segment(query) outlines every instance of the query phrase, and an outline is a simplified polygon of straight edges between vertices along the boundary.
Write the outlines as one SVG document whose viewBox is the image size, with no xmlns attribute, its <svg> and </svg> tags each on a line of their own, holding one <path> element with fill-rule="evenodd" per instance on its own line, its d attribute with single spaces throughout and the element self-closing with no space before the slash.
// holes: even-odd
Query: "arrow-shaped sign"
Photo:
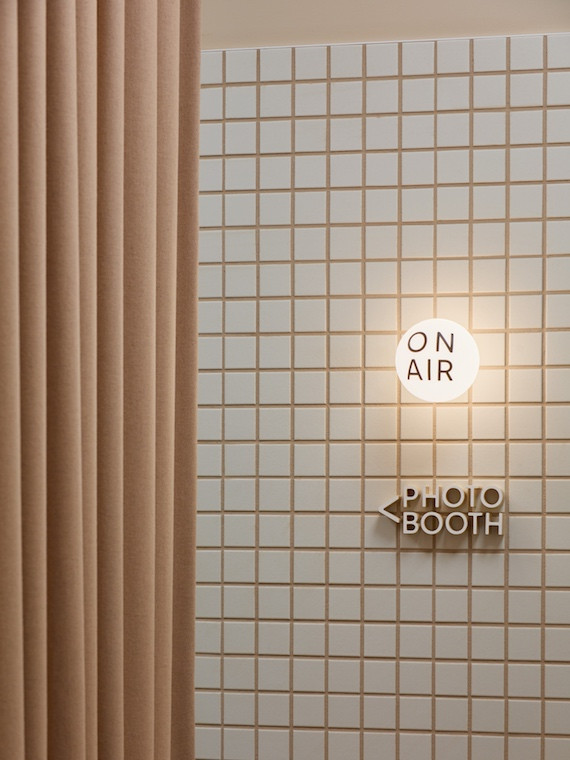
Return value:
<svg viewBox="0 0 570 760">
<path fill-rule="evenodd" d="M 401 496 L 397 496 L 385 504 L 378 509 L 379 513 L 383 515 L 396 523 L 400 524 L 401 518 L 387 511 L 388 508 L 399 503 Z"/>
</svg>

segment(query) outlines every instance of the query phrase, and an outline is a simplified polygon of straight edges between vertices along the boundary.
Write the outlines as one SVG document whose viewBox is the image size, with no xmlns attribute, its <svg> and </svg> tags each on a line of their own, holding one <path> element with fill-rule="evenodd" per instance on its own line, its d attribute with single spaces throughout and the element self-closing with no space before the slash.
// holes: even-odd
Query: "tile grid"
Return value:
<svg viewBox="0 0 570 760">
<path fill-rule="evenodd" d="M 260 608 L 259 590 L 260 586 L 260 568 L 259 553 L 261 545 L 260 536 L 260 500 L 259 496 L 260 472 L 260 410 L 259 383 L 257 380 L 255 391 L 256 395 L 255 428 L 256 443 L 255 448 L 255 551 L 255 576 L 254 599 L 255 606 L 254 639 L 254 760 L 259 760 L 259 692 L 260 688 L 259 679 L 259 628 Z M 260 197 L 257 191 L 255 197 L 255 249 L 256 271 L 255 305 L 256 309 L 256 335 L 259 336 L 261 331 L 260 317 L 261 305 L 260 294 L 261 290 L 260 279 Z M 256 108 L 256 153 L 255 166 L 256 188 L 260 188 L 260 136 L 261 92 L 260 88 L 261 72 L 261 51 L 257 49 L 255 62 L 256 72 L 255 92 Z M 260 342 L 258 338 L 255 342 L 256 359 L 255 366 L 260 367 Z"/>
<path fill-rule="evenodd" d="M 359 707 L 359 756 L 364 758 L 365 748 L 364 728 L 366 724 L 365 713 L 366 709 L 365 696 L 365 661 L 364 657 L 365 647 L 366 595 L 365 589 L 366 575 L 365 537 L 366 531 L 366 495 L 364 471 L 362 466 L 359 480 L 360 488 L 360 496 L 359 505 L 361 514 L 360 525 L 360 556 L 359 561 L 360 583 L 360 620 Z M 360 351 L 360 368 L 366 367 L 366 355 L 365 332 L 367 328 L 366 303 L 364 295 L 366 291 L 365 269 L 362 265 L 360 275 Z M 360 165 L 362 182 L 361 201 L 361 255 L 365 258 L 368 254 L 366 240 L 366 194 L 367 176 L 366 153 L 363 148 Z M 363 369 L 360 374 L 360 394 L 361 398 L 360 419 L 360 452 L 361 462 L 365 462 L 366 420 L 365 405 L 366 395 L 365 373 Z M 363 75 L 362 98 L 362 147 L 366 146 L 366 126 L 368 70 L 366 56 L 366 46 L 362 46 L 361 64 Z"/>
<path fill-rule="evenodd" d="M 325 663 L 328 659 L 330 651 L 330 602 L 331 598 L 330 579 L 330 546 L 331 542 L 329 500 L 330 466 L 330 403 L 331 399 L 330 386 L 330 350 L 331 346 L 330 333 L 331 316 L 330 299 L 325 300 L 325 324 L 327 331 L 325 350 L 326 394 L 325 429 L 324 433 L 325 449 L 325 521 L 324 554 L 324 652 Z M 329 45 L 326 49 L 326 98 L 325 117 L 326 121 L 325 168 L 325 269 L 326 292 L 330 293 L 331 273 L 330 259 L 331 185 L 331 168 L 330 161 L 331 139 L 331 49 Z M 331 746 L 329 728 L 330 680 L 329 669 L 325 666 L 323 687 L 324 695 L 324 760 L 329 760 Z"/>
<path fill-rule="evenodd" d="M 468 324 L 470 330 L 473 330 L 473 306 L 474 266 L 473 228 L 474 222 L 474 76 L 474 42 L 470 39 L 469 46 L 469 127 L 468 178 L 469 182 L 468 199 L 468 255 L 469 299 Z M 472 590 L 473 574 L 473 560 L 472 556 L 473 542 L 473 537 L 469 535 L 468 544 L 469 551 L 467 565 L 467 640 L 466 644 L 467 670 L 467 760 L 472 760 L 473 754 L 473 709 L 472 664 L 473 596 Z M 468 394 L 469 401 L 468 408 L 468 428 L 467 432 L 468 440 L 468 472 L 471 476 L 473 471 L 473 392 L 470 388 Z"/>
<path fill-rule="evenodd" d="M 507 256 L 510 249 L 510 182 L 511 176 L 510 167 L 510 147 L 511 123 L 510 110 L 511 100 L 510 41 L 507 37 L 506 44 L 506 100 L 505 123 L 505 184 L 506 188 L 505 197 L 505 249 Z M 504 662 L 509 663 L 509 644 L 508 640 L 509 620 L 510 581 L 509 566 L 509 535 L 507 530 L 504 540 L 504 577 L 506 590 L 504 604 Z M 510 473 L 510 424 L 508 412 L 508 404 L 510 400 L 510 384 L 505 375 L 505 396 L 506 402 L 504 412 L 505 437 L 507 442 L 505 449 L 505 482 L 509 483 Z M 509 670 L 508 665 L 503 664 L 504 718 L 504 724 L 505 736 L 509 738 Z M 506 295 L 504 316 L 505 328 L 505 343 L 506 361 L 510 354 L 510 332 L 509 309 L 510 296 Z M 507 265 L 505 276 L 505 292 L 510 294 L 510 271 Z M 510 746 L 510 740 L 507 738 L 504 750 L 505 760 L 509 760 Z M 503 510 L 508 515 L 508 503 Z"/>
<path fill-rule="evenodd" d="M 542 157 L 543 161 L 542 172 L 542 207 L 543 217 L 541 234 L 542 252 L 542 263 L 541 267 L 542 279 L 541 332 L 541 468 L 542 472 L 541 485 L 541 539 L 540 543 L 541 559 L 540 647 L 541 653 L 540 678 L 540 750 L 541 758 L 546 757 L 546 672 L 545 668 L 546 652 L 546 602 L 544 589 L 546 585 L 546 492 L 545 478 L 547 473 L 546 446 L 546 407 L 544 402 L 546 398 L 546 336 L 547 314 L 546 309 L 547 299 L 545 290 L 547 285 L 547 215 L 548 211 L 547 202 L 547 136 L 548 132 L 547 117 L 548 89 L 548 52 L 547 39 L 544 37 L 543 52 L 543 66 L 542 83 L 543 87 L 542 118 Z"/>
<path fill-rule="evenodd" d="M 397 125 L 398 129 L 397 148 L 397 183 L 397 232 L 396 293 L 399 300 L 402 291 L 402 189 L 403 169 L 402 165 L 403 129 L 403 116 L 402 112 L 403 92 L 402 67 L 403 59 L 403 45 L 398 42 L 397 51 L 397 68 L 398 106 Z M 395 702 L 394 730 L 395 734 L 395 759 L 400 760 L 401 740 L 400 724 L 401 720 L 401 673 L 400 669 L 401 653 L 400 625 L 401 621 L 401 558 L 402 540 L 399 531 L 396 535 L 396 596 L 395 619 L 396 630 L 394 655 L 395 659 L 395 686 L 394 690 Z M 402 436 L 402 421 L 401 412 L 402 388 L 398 382 L 396 393 L 396 493 L 401 494 L 402 485 L 401 472 L 402 450 L 401 442 Z M 397 314 L 397 322 L 398 336 L 403 333 L 401 304 L 398 299 Z"/>
<path fill-rule="evenodd" d="M 289 703 L 289 760 L 294 760 L 294 692 L 296 684 L 294 678 L 294 642 L 295 588 L 294 515 L 294 479 L 290 481 L 290 502 L 292 506 L 290 518 L 290 580 L 291 584 L 290 599 L 291 616 L 289 646 L 290 655 L 289 660 L 289 680 L 290 684 Z M 290 472 L 294 473 L 294 446 L 293 442 L 296 438 L 295 417 L 296 399 L 295 395 L 294 350 L 294 337 L 296 333 L 294 299 L 296 295 L 295 282 L 295 249 L 294 234 L 290 235 L 290 270 L 292 301 L 290 318 L 291 330 L 290 366 L 291 406 L 290 415 L 291 439 L 289 464 Z M 296 155 L 295 130 L 295 121 L 291 118 L 291 156 Z M 295 188 L 295 163 L 292 157 L 290 164 L 290 180 L 291 188 Z M 294 192 L 291 191 L 290 210 L 292 225 L 295 225 L 295 213 Z M 296 52 L 292 50 L 292 82 L 296 82 Z M 292 106 L 291 111 L 295 114 L 295 88 L 292 83 L 291 90 Z"/>
<path fill-rule="evenodd" d="M 541 640 L 542 654 L 543 654 L 541 666 L 542 678 L 542 687 L 543 703 L 541 709 L 541 716 L 543 732 L 546 726 L 546 716 L 544 698 L 546 695 L 546 669 L 544 664 L 545 646 L 545 628 L 547 620 L 547 611 L 543 601 L 541 616 L 541 624 L 542 636 Z M 543 280 L 541 292 L 543 300 L 542 314 L 545 319 L 548 315 L 545 305 L 546 298 L 549 297 L 546 284 L 546 275 L 548 272 L 548 261 L 551 260 L 552 256 L 557 254 L 552 254 L 546 246 L 546 241 L 544 238 L 543 259 L 542 264 Z M 547 557 L 546 553 L 548 544 L 547 542 L 546 527 L 546 514 L 544 512 L 542 522 L 542 535 L 540 552 L 542 559 L 542 580 L 541 584 L 543 589 L 545 588 L 546 578 L 546 563 Z M 542 442 L 541 440 L 542 454 L 543 472 L 546 472 L 546 468 L 548 463 L 547 454 L 547 446 L 549 446 L 548 430 L 546 424 L 546 419 L 544 403 L 544 399 L 543 398 L 542 417 Z M 473 564 L 477 555 L 470 552 L 468 556 L 469 574 L 467 587 L 468 597 L 468 609 L 469 621 L 471 617 L 472 596 Z M 503 328 L 503 332 L 507 337 L 507 349 L 509 349 L 512 341 L 512 336 L 516 335 L 516 330 L 522 328 L 512 327 L 510 324 L 510 310 L 505 308 L 504 317 L 505 319 L 505 327 Z M 470 425 L 468 447 L 470 462 L 473 462 L 473 452 L 472 448 L 473 434 L 472 426 L 473 406 L 470 404 L 468 405 L 470 421 Z M 432 570 L 432 602 L 438 601 L 434 591 L 433 584 L 437 579 L 437 559 L 441 552 L 442 551 L 437 551 L 433 558 Z M 508 445 L 505 449 L 506 476 L 508 477 L 509 473 L 514 477 L 520 476 L 520 469 L 510 473 L 511 468 L 510 459 L 510 449 Z M 543 340 L 541 364 L 541 372 L 543 379 L 543 393 L 545 386 L 545 380 L 547 376 L 545 347 L 545 343 Z M 547 197 L 546 192 L 546 186 L 543 185 L 542 199 L 543 207 L 543 219 L 542 223 L 543 227 L 543 236 L 545 230 L 547 217 L 544 213 L 549 210 L 546 206 Z M 400 161 L 398 189 L 398 195 L 400 199 L 399 209 L 400 221 L 400 226 L 402 221 L 401 213 L 402 181 L 401 173 L 402 169 L 401 164 L 402 160 L 400 151 Z M 401 422 L 398 420 L 397 432 L 398 430 L 397 453 L 399 459 L 401 456 L 401 441 L 406 439 L 402 439 Z M 504 683 L 505 687 L 505 710 L 508 710 L 508 672 L 505 672 L 505 679 Z M 520 540 L 511 550 L 511 554 L 515 557 L 517 552 L 521 552 L 525 551 L 524 544 L 521 545 Z M 546 136 L 544 132 L 546 122 L 545 121 L 545 110 L 543 107 L 543 144 L 542 151 L 545 156 L 547 152 L 544 140 Z M 328 181 L 326 190 L 327 198 L 327 202 L 329 205 L 329 214 L 330 212 L 330 199 L 331 193 L 330 180 Z M 259 419 L 256 420 L 256 445 L 261 445 L 260 441 L 259 426 Z M 438 633 L 437 632 L 435 625 L 437 619 L 437 611 L 435 610 L 432 619 L 432 632 Z M 330 274 L 330 269 L 331 265 L 330 258 L 327 258 L 327 264 L 326 264 L 328 272 L 327 280 L 330 286 L 331 279 Z M 539 334 L 544 331 L 544 328 L 538 328 L 534 327 L 523 332 L 536 332 Z M 434 458 L 437 456 L 437 450 L 432 446 L 432 464 L 437 463 L 437 459 Z M 256 594 L 258 594 L 259 584 L 260 580 L 259 575 L 259 571 L 257 568 L 256 573 Z M 256 222 L 257 235 L 259 235 L 259 228 L 260 224 L 259 211 L 257 211 Z M 511 423 L 509 418 L 505 418 L 504 423 L 509 433 L 511 433 L 510 427 Z M 260 545 L 259 533 L 257 531 L 256 547 L 256 554 L 258 557 L 258 552 Z M 363 616 L 364 610 L 362 606 L 362 590 L 361 593 L 361 630 L 364 623 Z M 469 267 L 471 273 L 470 277 L 473 278 L 473 258 L 471 254 Z M 255 609 L 256 625 L 259 615 L 259 602 L 256 600 L 256 611 Z M 360 658 L 363 668 L 367 661 L 361 649 Z M 399 290 L 401 290 L 401 267 L 398 265 L 398 272 Z M 328 599 L 330 593 L 328 576 L 327 576 L 325 587 Z M 256 322 L 257 328 L 256 332 L 259 334 L 259 308 L 257 312 Z M 362 573 L 362 566 L 363 544 L 361 541 L 361 580 L 364 580 Z M 508 619 L 505 614 L 503 621 L 503 625 L 506 634 L 508 630 L 506 626 L 506 622 Z M 224 253 L 223 262 L 223 272 L 227 271 L 225 254 Z M 328 405 L 327 423 L 330 427 L 330 406 Z M 226 364 L 225 357 L 225 345 L 223 345 L 222 350 L 224 355 L 223 357 L 222 366 Z M 505 601 L 504 612 L 508 612 L 508 595 Z M 509 238 L 508 226 L 505 232 L 507 246 L 508 246 Z M 256 352 L 257 357 L 256 364 L 259 367 L 259 347 L 257 347 Z M 328 432 L 325 441 L 330 444 L 330 428 L 328 428 Z M 401 104 L 398 116 L 399 121 L 401 126 L 402 117 Z M 473 196 L 473 185 L 472 182 L 469 183 L 471 199 Z M 432 733 L 435 729 L 436 725 L 432 712 Z M 259 454 L 257 454 L 256 472 L 259 472 Z M 507 574 L 509 570 L 508 561 L 505 561 L 504 569 Z M 258 283 L 256 300 L 259 306 L 259 281 Z M 509 200 L 509 196 L 507 193 L 507 209 L 506 218 L 509 218 L 508 208 Z M 525 406 L 533 405 L 530 399 L 523 402 Z M 543 736 L 541 739 L 542 745 L 546 750 L 547 745 Z M 543 166 L 543 178 L 547 180 L 546 170 L 545 166 Z M 328 532 L 330 528 L 330 521 L 327 516 L 326 524 Z M 361 346 L 361 356 L 366 357 L 365 349 Z M 257 527 L 256 530 L 259 531 L 259 517 L 256 517 L 256 523 Z M 543 92 L 544 103 L 546 104 L 547 100 L 546 91 Z M 259 253 L 256 253 L 256 259 L 259 271 Z M 330 82 L 331 78 L 329 73 L 327 88 L 330 90 Z M 400 265 L 402 261 L 401 249 L 400 251 L 398 262 Z M 225 433 L 222 433 L 222 444 L 226 441 Z M 330 474 L 330 459 L 327 463 L 328 473 Z M 508 637 L 505 635 L 505 646 L 508 646 Z M 555 326 L 554 330 L 561 330 L 562 326 Z M 259 147 L 257 153 L 257 162 L 259 165 Z M 400 594 L 400 583 L 398 583 L 398 598 Z M 398 653 L 398 671 L 399 669 L 400 661 L 399 652 Z M 432 411 L 432 430 L 434 421 L 433 410 Z M 225 231 L 226 226 L 224 220 L 222 219 L 223 224 L 222 225 Z M 327 169 L 330 178 L 330 162 Z M 366 534 L 362 534 L 362 516 L 361 519 L 361 537 Z M 436 650 L 432 649 L 432 665 L 433 663 L 433 655 Z M 361 443 L 361 454 L 363 451 L 364 444 Z M 543 76 L 545 82 L 547 79 L 546 72 Z M 294 532 L 291 537 L 292 539 L 292 547 L 294 540 Z M 256 679 L 256 686 L 255 691 L 258 691 L 258 684 Z M 507 180 L 506 184 L 507 190 L 509 187 L 509 181 Z M 433 272 L 432 277 L 437 276 L 437 272 Z M 509 395 L 511 392 L 511 385 L 509 382 Z M 473 646 L 469 637 L 469 647 Z M 508 271 L 506 277 L 510 279 L 510 274 Z M 400 476 L 400 468 L 398 465 L 398 476 Z M 481 436 L 477 434 L 477 439 L 481 440 Z M 325 688 L 325 694 L 328 694 L 328 688 Z M 438 705 L 434 705 L 432 696 L 432 708 Z M 549 332 L 554 329 L 549 325 Z M 361 224 L 363 224 L 362 220 L 366 218 L 361 216 Z M 472 297 L 469 300 L 470 306 L 472 303 Z M 330 360 L 330 344 L 329 347 L 329 359 L 327 362 Z M 259 90 L 259 74 L 257 84 Z M 509 301 L 505 299 L 505 307 Z M 398 76 L 401 82 L 401 72 Z M 327 153 L 330 157 L 330 150 L 327 150 Z M 327 363 L 327 368 L 333 366 Z M 507 435 L 507 440 L 510 440 L 510 435 Z M 519 623 L 514 623 L 514 625 L 521 625 L 520 621 Z M 505 717 L 508 717 L 508 713 L 505 711 Z M 224 468 L 226 464 L 222 463 L 222 468 Z M 471 473 L 472 469 L 470 464 L 469 470 Z M 364 693 L 361 686 L 361 695 Z M 432 273 L 434 264 L 432 260 Z M 507 279 L 507 292 L 509 283 Z M 222 474 L 225 474 L 224 469 L 222 469 Z M 257 558 L 256 563 L 258 569 L 258 560 Z M 365 192 L 361 188 L 361 194 Z M 361 472 L 361 480 L 364 477 Z M 476 621 L 480 624 L 480 618 Z M 329 552 L 327 550 L 326 554 L 328 557 Z M 361 273 L 361 284 L 363 281 Z M 327 538 L 327 549 L 329 540 Z M 471 631 L 471 624 L 469 624 L 469 628 Z M 361 729 L 363 727 L 363 723 L 361 722 Z M 473 286 L 473 279 L 470 280 Z M 226 319 L 225 314 L 222 320 Z M 515 109 L 513 109 L 513 113 L 516 113 Z M 468 660 L 471 660 L 471 656 L 469 656 Z M 222 416 L 224 413 L 223 408 L 222 410 Z M 398 581 L 402 580 L 399 576 Z M 437 420 L 436 422 L 436 431 L 437 429 Z M 525 477 L 531 477 L 525 474 Z M 256 728 L 257 726 L 257 717 L 256 719 Z M 365 719 L 361 717 L 362 722 Z M 472 312 L 470 317 L 473 318 Z M 330 111 L 330 107 L 326 110 Z M 326 147 L 330 149 L 330 145 Z M 222 333 L 226 333 L 224 329 Z M 257 399 L 259 403 L 259 395 Z M 545 400 L 549 400 L 547 396 Z M 458 441 L 462 441 L 460 437 Z M 480 551 L 480 549 L 476 549 L 476 551 Z M 400 562 L 400 558 L 399 556 L 398 562 Z M 257 650 L 257 642 L 256 644 L 256 652 Z M 222 328 L 225 326 L 222 323 Z M 363 420 L 360 424 L 363 425 Z M 365 507 L 365 502 L 362 503 Z M 473 292 L 471 289 L 471 296 Z M 223 512 L 222 514 L 222 521 L 223 519 Z M 401 135 L 399 139 L 401 141 Z M 258 633 L 255 636 L 258 637 Z M 258 638 L 255 641 L 258 642 Z M 469 719 L 471 722 L 472 718 Z M 399 407 L 398 410 L 400 414 Z"/>
<path fill-rule="evenodd" d="M 224 375 L 226 363 L 225 337 L 221 338 L 221 365 L 222 369 L 221 386 L 221 429 L 220 433 L 221 447 L 220 496 L 221 503 L 220 526 L 221 536 L 220 559 L 220 673 L 220 757 L 225 758 L 225 706 L 226 696 L 225 673 L 225 591 L 226 587 L 225 554 L 226 537 L 225 530 L 226 505 L 225 492 L 226 481 L 225 472 L 226 402 Z M 225 204 L 222 200 L 221 217 L 221 278 L 222 322 L 221 327 L 223 337 L 227 331 L 226 316 L 226 233 Z M 221 148 L 222 157 L 221 166 L 221 175 L 222 188 L 226 188 L 226 132 L 227 128 L 226 113 L 226 100 L 224 96 L 222 103 L 221 137 L 222 141 Z M 222 93 L 226 87 L 226 51 L 222 55 Z"/>
<path fill-rule="evenodd" d="M 436 735 L 437 706 L 435 689 L 433 687 L 436 681 L 436 636 L 437 604 L 436 591 L 437 587 L 436 576 L 437 543 L 434 535 L 431 543 L 432 559 L 431 576 L 432 588 L 431 655 L 432 659 L 431 668 L 431 681 L 432 685 L 431 702 L 431 755 L 434 760 L 437 756 Z M 438 193 L 434 190 L 433 197 L 433 248 L 432 265 L 433 317 L 439 316 L 437 269 L 437 225 L 434 221 L 438 219 Z M 437 44 L 433 45 L 433 63 L 434 139 L 434 188 L 438 187 L 438 171 L 435 146 L 438 142 L 438 128 L 437 119 L 438 105 L 437 78 L 436 73 L 438 69 L 437 52 Z M 436 404 L 431 404 L 432 430 L 432 480 L 432 487 L 435 494 L 438 474 L 437 451 L 437 437 Z"/>
</svg>

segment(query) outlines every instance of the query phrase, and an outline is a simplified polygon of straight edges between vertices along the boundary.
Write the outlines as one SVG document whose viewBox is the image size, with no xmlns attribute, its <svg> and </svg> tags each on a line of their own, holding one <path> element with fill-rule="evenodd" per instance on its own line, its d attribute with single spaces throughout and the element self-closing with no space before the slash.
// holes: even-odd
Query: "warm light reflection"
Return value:
<svg viewBox="0 0 570 760">
<path fill-rule="evenodd" d="M 470 388 L 476 377 L 479 367 L 479 352 L 475 340 L 467 330 L 456 322 L 446 319 L 435 318 L 422 321 L 412 326 L 402 337 L 397 347 L 395 363 L 398 375 L 405 388 L 416 397 L 429 402 L 443 402 L 453 400 Z"/>
</svg>

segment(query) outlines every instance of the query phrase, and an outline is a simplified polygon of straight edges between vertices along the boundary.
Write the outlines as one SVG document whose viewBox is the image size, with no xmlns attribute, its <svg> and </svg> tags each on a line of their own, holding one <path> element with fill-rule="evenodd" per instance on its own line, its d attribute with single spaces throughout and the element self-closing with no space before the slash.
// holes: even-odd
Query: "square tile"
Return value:
<svg viewBox="0 0 570 760">
<path fill-rule="evenodd" d="M 303 46 L 294 48 L 295 64 L 295 78 L 299 80 L 306 79 L 322 79 L 326 78 L 327 66 L 327 48 L 324 46 Z"/>
</svg>

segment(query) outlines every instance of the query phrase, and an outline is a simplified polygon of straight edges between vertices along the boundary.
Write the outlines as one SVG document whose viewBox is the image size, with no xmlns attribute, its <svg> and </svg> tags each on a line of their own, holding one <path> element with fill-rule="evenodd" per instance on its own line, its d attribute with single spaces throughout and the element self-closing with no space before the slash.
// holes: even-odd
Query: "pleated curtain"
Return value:
<svg viewBox="0 0 570 760">
<path fill-rule="evenodd" d="M 199 32 L 198 0 L 1 0 L 0 9 L 0 760 L 190 760 L 193 756 L 193 634 L 196 324 L 196 229 Z"/>
</svg>

